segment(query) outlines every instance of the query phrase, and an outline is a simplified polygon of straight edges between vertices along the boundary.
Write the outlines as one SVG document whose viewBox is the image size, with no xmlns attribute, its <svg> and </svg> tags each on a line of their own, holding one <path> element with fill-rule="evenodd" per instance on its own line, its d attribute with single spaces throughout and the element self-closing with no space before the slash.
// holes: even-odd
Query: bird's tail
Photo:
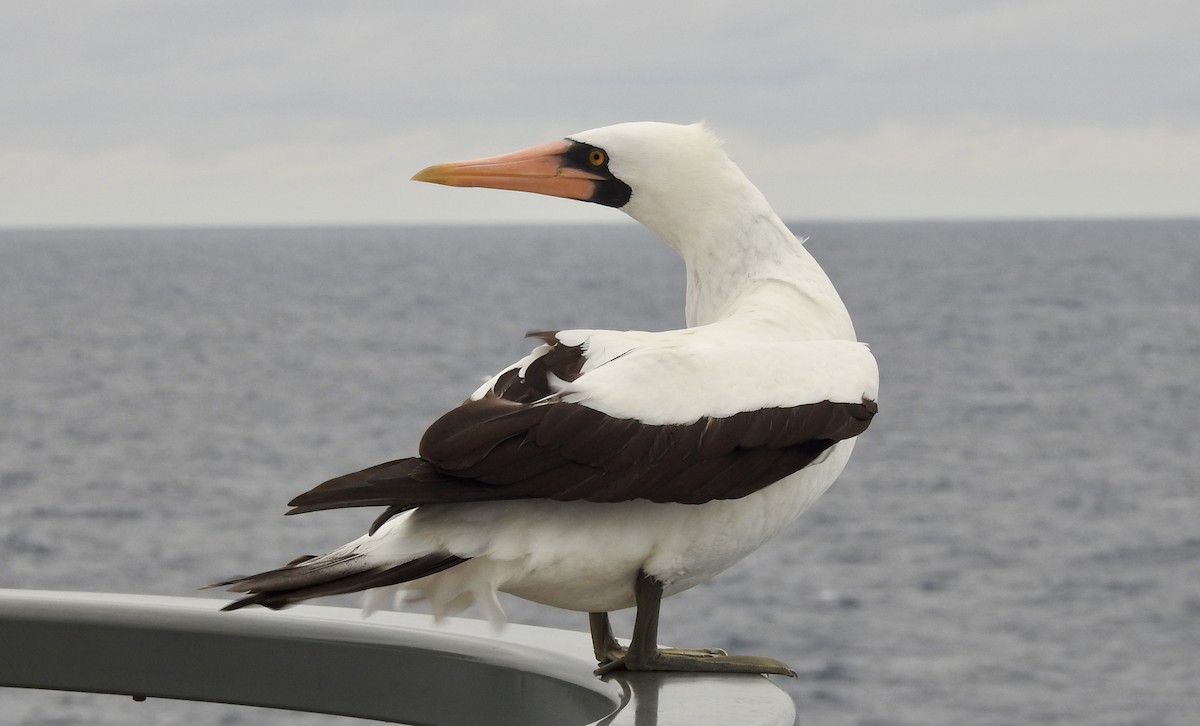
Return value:
<svg viewBox="0 0 1200 726">
<path fill-rule="evenodd" d="M 221 609 L 226 611 L 239 609 L 249 605 L 260 605 L 272 609 L 280 609 L 297 602 L 323 596 L 342 594 L 401 584 L 444 571 L 469 559 L 446 552 L 435 552 L 418 556 L 399 564 L 385 563 L 352 548 L 344 547 L 325 555 L 300 557 L 280 568 L 216 583 L 210 587 L 226 587 L 232 592 L 249 594 Z"/>
</svg>

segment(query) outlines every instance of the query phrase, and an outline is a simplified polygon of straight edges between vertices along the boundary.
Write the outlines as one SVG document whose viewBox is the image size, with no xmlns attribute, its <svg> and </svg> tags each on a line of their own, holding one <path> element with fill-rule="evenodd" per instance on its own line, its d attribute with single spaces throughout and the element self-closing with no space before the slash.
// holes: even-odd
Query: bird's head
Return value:
<svg viewBox="0 0 1200 726">
<path fill-rule="evenodd" d="M 759 194 L 723 151 L 717 138 L 702 124 L 681 125 L 651 122 L 637 122 L 604 127 L 571 135 L 566 138 L 495 157 L 440 164 L 426 168 L 414 176 L 415 180 L 448 185 L 516 190 L 587 201 L 621 209 L 650 228 L 668 237 L 688 220 L 702 219 L 725 201 L 734 201 L 748 193 Z"/>
</svg>

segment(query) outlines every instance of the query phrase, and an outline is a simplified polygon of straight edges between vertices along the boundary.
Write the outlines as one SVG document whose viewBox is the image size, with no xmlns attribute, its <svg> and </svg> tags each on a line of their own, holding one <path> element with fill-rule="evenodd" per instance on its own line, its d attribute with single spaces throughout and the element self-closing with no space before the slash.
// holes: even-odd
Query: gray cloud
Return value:
<svg viewBox="0 0 1200 726">
<path fill-rule="evenodd" d="M 1192 37 L 1200 12 L 1185 0 L 1132 3 L 1063 1 L 794 3 L 670 2 L 560 3 L 243 2 L 168 3 L 134 0 L 82 3 L 49 0 L 0 6 L 0 127 L 0 192 L 22 204 L 0 212 L 0 224 L 287 221 L 393 221 L 458 214 L 458 206 L 424 190 L 404 193 L 420 201 L 407 208 L 396 189 L 409 172 L 430 161 L 493 152 L 598 125 L 633 119 L 709 120 L 755 177 L 779 191 L 772 198 L 822 200 L 781 204 L 785 212 L 813 216 L 1055 213 L 1017 195 L 995 193 L 1029 175 L 1062 172 L 1062 214 L 1100 213 L 1122 198 L 1129 213 L 1198 213 L 1197 203 L 1171 190 L 1198 177 L 1167 168 L 1156 183 L 1152 166 L 1200 151 L 1200 54 Z M 903 209 L 867 198 L 811 193 L 814 175 L 845 184 L 844 173 L 860 173 L 863 187 L 916 184 Z M 485 216 L 590 214 L 480 197 L 478 213 Z M 1054 160 L 1022 167 L 987 148 L 1035 149 Z M 973 201 L 943 183 L 961 177 L 992 188 Z M 1140 198 L 1119 181 L 1145 164 L 1151 166 Z M 153 198 L 162 216 L 138 210 Z M 1119 142 L 1134 151 L 1103 155 Z"/>
</svg>

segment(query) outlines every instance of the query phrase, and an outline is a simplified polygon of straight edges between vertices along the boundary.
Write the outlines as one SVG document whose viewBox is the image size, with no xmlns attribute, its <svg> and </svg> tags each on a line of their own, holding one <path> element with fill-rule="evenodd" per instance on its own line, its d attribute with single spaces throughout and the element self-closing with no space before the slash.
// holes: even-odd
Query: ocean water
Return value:
<svg viewBox="0 0 1200 726">
<path fill-rule="evenodd" d="M 882 366 L 881 409 L 838 485 L 784 535 L 715 580 L 664 602 L 663 642 L 780 657 L 800 676 L 779 682 L 796 700 L 800 724 L 1194 724 L 1200 718 L 1200 221 L 794 224 L 837 285 Z M 682 324 L 682 266 L 661 243 L 636 226 L 554 227 L 0 232 L 0 587 L 222 597 L 198 585 L 331 547 L 363 531 L 371 511 L 281 517 L 287 499 L 330 476 L 413 452 L 423 427 L 494 371 L 530 349 L 525 331 L 560 327 L 669 328 Z M 0 722 L 8 724 L 332 724 L 358 721 L 214 705 L 0 689 Z M 504 603 L 514 621 L 583 630 L 586 617 L 507 598 Z"/>
</svg>

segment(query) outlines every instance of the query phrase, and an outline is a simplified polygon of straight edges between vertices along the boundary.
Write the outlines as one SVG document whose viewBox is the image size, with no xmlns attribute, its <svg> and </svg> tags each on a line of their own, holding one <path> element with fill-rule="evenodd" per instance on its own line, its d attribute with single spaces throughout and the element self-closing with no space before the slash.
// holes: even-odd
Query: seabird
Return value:
<svg viewBox="0 0 1200 726">
<path fill-rule="evenodd" d="M 808 508 L 836 479 L 877 409 L 878 367 L 867 346 L 857 341 L 849 314 L 826 274 L 703 124 L 630 123 L 600 128 L 505 155 L 430 166 L 412 178 L 436 184 L 516 190 L 593 202 L 620 209 L 662 237 L 685 260 L 687 328 L 658 332 L 577 329 L 530 333 L 539 342 L 530 354 L 498 373 L 425 431 L 416 457 L 395 460 L 329 480 L 292 500 L 290 514 L 345 507 L 385 506 L 368 533 L 324 555 L 301 557 L 280 568 L 218 584 L 248 595 L 224 608 L 230 610 L 254 604 L 276 608 L 320 596 L 368 590 L 364 609 L 369 613 L 391 600 L 429 600 L 436 618 L 476 605 L 494 624 L 504 622 L 497 592 L 588 614 L 599 674 L 619 669 L 793 674 L 786 664 L 770 658 L 728 655 L 717 649 L 658 648 L 660 600 L 705 581 L 753 552 Z M 632 640 L 624 647 L 614 637 L 607 613 L 636 606 Z"/>
</svg>

